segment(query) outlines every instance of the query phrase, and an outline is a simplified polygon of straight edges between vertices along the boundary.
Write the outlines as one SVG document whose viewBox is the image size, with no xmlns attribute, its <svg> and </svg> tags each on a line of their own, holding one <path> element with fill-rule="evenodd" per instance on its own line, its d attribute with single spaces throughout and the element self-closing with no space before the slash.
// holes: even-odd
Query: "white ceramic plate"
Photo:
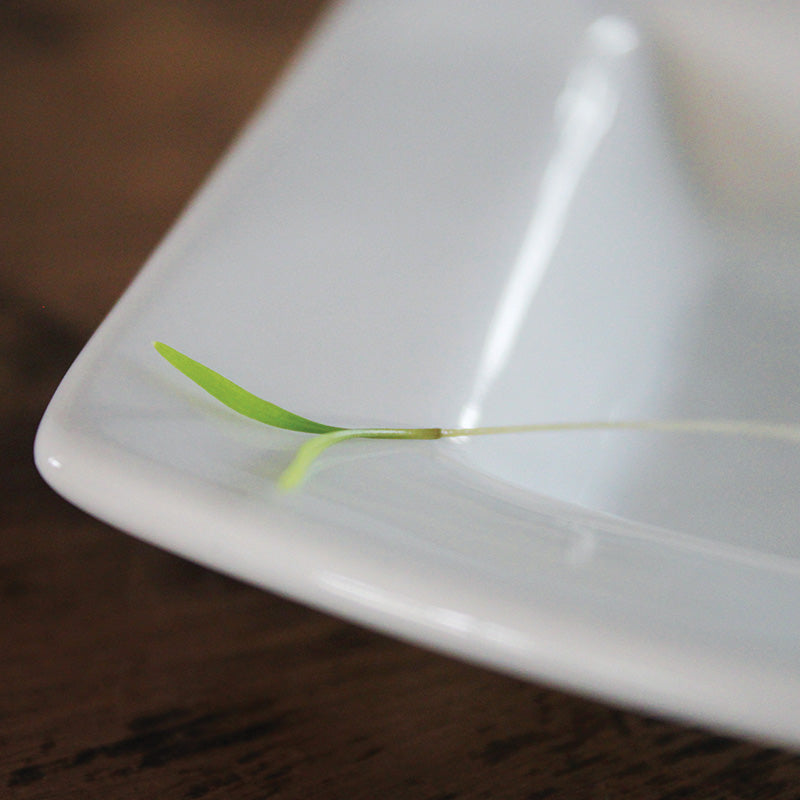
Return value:
<svg viewBox="0 0 800 800">
<path fill-rule="evenodd" d="M 37 465 L 54 488 L 89 513 L 173 552 L 322 609 L 481 664 L 645 709 L 771 740 L 800 744 L 800 553 L 797 446 L 700 436 L 606 433 L 527 435 L 445 442 L 349 442 L 327 452 L 300 491 L 282 496 L 273 486 L 303 435 L 261 427 L 215 403 L 158 357 L 150 342 L 162 339 L 284 407 L 335 424 L 445 426 L 563 420 L 716 416 L 792 421 L 800 418 L 800 277 L 788 258 L 800 251 L 792 227 L 765 229 L 766 212 L 746 220 L 702 174 L 702 157 L 688 151 L 651 66 L 651 46 L 631 18 L 611 15 L 603 2 L 350 0 L 329 14 L 289 75 L 75 362 L 45 414 L 36 444 Z M 785 191 L 772 207 L 794 208 Z"/>
</svg>

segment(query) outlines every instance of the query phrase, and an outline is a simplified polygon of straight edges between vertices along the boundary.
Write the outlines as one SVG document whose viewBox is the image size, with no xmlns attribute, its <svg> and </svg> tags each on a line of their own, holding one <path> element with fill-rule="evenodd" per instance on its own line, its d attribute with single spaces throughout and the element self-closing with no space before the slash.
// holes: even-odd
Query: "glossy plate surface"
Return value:
<svg viewBox="0 0 800 800">
<path fill-rule="evenodd" d="M 718 74 L 689 64 L 683 97 L 653 66 L 656 36 L 670 21 L 639 18 L 640 6 L 582 2 L 422 0 L 349 0 L 331 11 L 284 81 L 75 362 L 46 412 L 36 443 L 37 466 L 54 488 L 86 511 L 138 537 L 245 580 L 410 640 L 496 668 L 641 708 L 767 739 L 800 745 L 800 491 L 800 447 L 780 443 L 654 433 L 535 434 L 448 442 L 350 442 L 327 451 L 299 492 L 280 494 L 274 482 L 303 437 L 242 419 L 207 397 L 157 356 L 150 342 L 162 339 L 280 406 L 335 425 L 444 426 L 567 420 L 691 417 L 800 420 L 800 283 L 794 182 L 768 191 L 747 175 L 708 164 L 700 135 L 681 139 L 694 122 L 692 76 Z M 681 44 L 701 65 L 707 53 L 693 40 Z M 706 112 L 702 131 L 725 121 Z"/>
</svg>

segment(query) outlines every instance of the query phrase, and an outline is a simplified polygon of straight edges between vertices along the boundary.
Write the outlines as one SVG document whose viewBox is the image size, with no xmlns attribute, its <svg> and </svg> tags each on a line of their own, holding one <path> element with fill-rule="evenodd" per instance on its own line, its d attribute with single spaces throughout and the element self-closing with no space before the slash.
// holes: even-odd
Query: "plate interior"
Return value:
<svg viewBox="0 0 800 800">
<path fill-rule="evenodd" d="M 297 494 L 280 495 L 273 484 L 300 441 L 297 434 L 267 429 L 222 408 L 162 362 L 149 343 L 164 340 L 268 399 L 306 416 L 339 425 L 442 426 L 519 424 L 539 421 L 721 417 L 795 422 L 800 408 L 798 241 L 790 221 L 797 208 L 786 195 L 782 215 L 736 210 L 703 178 L 702 157 L 683 140 L 643 21 L 602 3 L 484 3 L 352 0 L 335 7 L 279 88 L 85 349 L 51 402 L 37 439 L 36 464 L 55 488 L 84 509 L 144 539 L 275 591 L 462 657 L 621 701 L 783 741 L 800 741 L 799 640 L 792 610 L 800 597 L 796 446 L 709 437 L 632 433 L 530 434 L 444 442 L 352 442 L 329 451 Z"/>
</svg>

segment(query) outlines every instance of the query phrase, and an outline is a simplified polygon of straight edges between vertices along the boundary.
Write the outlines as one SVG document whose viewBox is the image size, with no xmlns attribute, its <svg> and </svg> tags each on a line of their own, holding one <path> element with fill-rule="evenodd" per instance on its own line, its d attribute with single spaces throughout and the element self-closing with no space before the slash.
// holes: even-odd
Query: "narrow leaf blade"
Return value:
<svg viewBox="0 0 800 800">
<path fill-rule="evenodd" d="M 279 487 L 284 490 L 292 489 L 300 484 L 314 461 L 329 447 L 339 442 L 355 438 L 382 439 L 436 439 L 441 437 L 441 429 L 437 428 L 350 428 L 336 430 L 307 440 L 297 451 L 294 459 L 279 478 Z"/>
<path fill-rule="evenodd" d="M 305 441 L 297 451 L 293 460 L 280 477 L 278 481 L 279 488 L 285 491 L 295 488 L 303 481 L 311 465 L 321 454 L 326 449 L 336 443 L 348 439 L 362 437 L 362 431 L 345 429 L 327 433 Z"/>
<path fill-rule="evenodd" d="M 157 352 L 174 367 L 220 402 L 244 416 L 275 427 L 301 432 L 320 434 L 334 432 L 342 429 L 313 421 L 288 411 L 249 392 L 213 370 L 168 345 L 161 342 L 153 342 Z"/>
</svg>

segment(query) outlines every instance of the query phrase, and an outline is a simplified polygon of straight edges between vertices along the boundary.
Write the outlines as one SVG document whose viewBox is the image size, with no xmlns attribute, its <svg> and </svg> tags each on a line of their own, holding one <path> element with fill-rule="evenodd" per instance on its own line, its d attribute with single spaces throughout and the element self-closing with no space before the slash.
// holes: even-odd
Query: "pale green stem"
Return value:
<svg viewBox="0 0 800 800">
<path fill-rule="evenodd" d="M 441 429 L 441 438 L 447 438 L 514 433 L 600 430 L 647 430 L 671 432 L 686 432 L 745 436 L 759 438 L 767 438 L 788 441 L 800 441 L 800 425 L 769 423 L 753 421 L 720 420 L 710 419 L 706 420 L 600 421 L 547 423 L 491 427 Z"/>
<path fill-rule="evenodd" d="M 407 428 L 341 429 L 318 435 L 304 443 L 298 450 L 292 462 L 279 478 L 279 488 L 286 490 L 296 487 L 302 481 L 313 462 L 329 447 L 339 442 L 355 438 L 400 439 L 431 439 L 534 432 L 550 432 L 620 430 L 683 432 L 741 436 L 788 441 L 800 441 L 800 426 L 796 425 L 753 421 L 719 420 L 656 420 L 652 421 L 602 421 L 546 423 L 521 425 L 442 429 L 436 428 Z"/>
</svg>

